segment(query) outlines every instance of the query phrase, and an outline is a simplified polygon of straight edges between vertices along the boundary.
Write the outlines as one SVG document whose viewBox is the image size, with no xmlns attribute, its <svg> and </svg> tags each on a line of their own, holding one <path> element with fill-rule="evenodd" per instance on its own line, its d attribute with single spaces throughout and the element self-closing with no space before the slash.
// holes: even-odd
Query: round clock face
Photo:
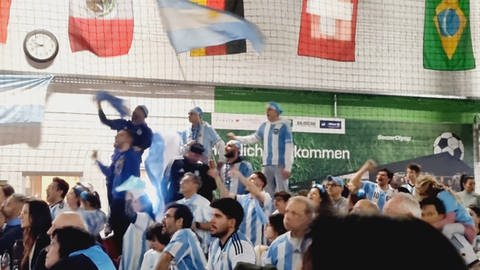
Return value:
<svg viewBox="0 0 480 270">
<path fill-rule="evenodd" d="M 26 35 L 23 46 L 26 54 L 30 59 L 36 62 L 47 62 L 52 60 L 56 57 L 59 48 L 57 39 L 51 32 L 44 30 L 34 30 Z"/>
</svg>

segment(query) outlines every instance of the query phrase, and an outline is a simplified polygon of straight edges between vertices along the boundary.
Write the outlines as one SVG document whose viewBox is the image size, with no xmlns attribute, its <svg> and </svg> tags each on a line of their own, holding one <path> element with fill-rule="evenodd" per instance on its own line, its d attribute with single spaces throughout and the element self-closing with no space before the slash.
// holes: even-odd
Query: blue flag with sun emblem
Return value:
<svg viewBox="0 0 480 270">
<path fill-rule="evenodd" d="M 473 54 L 470 27 L 469 13 L 470 9 L 469 0 L 426 0 L 425 9 L 424 29 L 423 60 L 424 68 L 436 70 L 467 70 L 475 68 L 475 60 Z"/>
</svg>

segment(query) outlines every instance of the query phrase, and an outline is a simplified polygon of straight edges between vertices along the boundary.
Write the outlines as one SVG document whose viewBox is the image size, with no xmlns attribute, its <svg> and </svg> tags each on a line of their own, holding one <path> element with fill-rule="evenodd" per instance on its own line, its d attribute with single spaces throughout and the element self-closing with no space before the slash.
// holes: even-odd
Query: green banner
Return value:
<svg viewBox="0 0 480 270">
<path fill-rule="evenodd" d="M 469 17 L 470 13 L 469 0 L 426 0 L 425 5 L 424 32 L 423 54 L 424 62 L 424 68 L 436 70 L 466 70 L 475 68 L 475 61 L 473 56 Z"/>
<path fill-rule="evenodd" d="M 438 146 L 437 138 L 444 134 L 454 133 L 451 140 L 453 144 L 451 152 L 455 154 L 471 167 L 473 166 L 472 132 L 472 125 L 411 123 L 355 120 L 346 120 L 346 131 L 345 135 L 331 134 L 303 133 L 294 133 L 294 165 L 290 184 L 294 186 L 303 186 L 314 180 L 323 180 L 328 174 L 339 175 L 355 171 L 368 159 L 374 159 L 380 164 L 386 164 L 434 154 L 435 143 L 437 140 L 437 151 L 449 151 L 449 145 Z M 261 169 L 261 160 L 263 148 L 262 143 L 244 146 L 242 153 L 253 165 L 256 170 Z M 233 131 L 239 135 L 245 135 L 254 132 L 252 131 Z M 222 137 L 226 137 L 227 130 L 217 130 Z M 463 149 L 457 142 L 460 138 Z"/>
</svg>

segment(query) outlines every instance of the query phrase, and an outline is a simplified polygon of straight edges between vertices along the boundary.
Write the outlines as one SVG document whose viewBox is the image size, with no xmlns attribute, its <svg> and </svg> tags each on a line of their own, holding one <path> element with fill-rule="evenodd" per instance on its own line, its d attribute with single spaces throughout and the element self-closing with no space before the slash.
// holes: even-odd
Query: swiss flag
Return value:
<svg viewBox="0 0 480 270">
<path fill-rule="evenodd" d="M 11 2 L 11 0 L 0 0 L 0 43 L 5 43 L 7 38 L 7 29 L 9 18 Z"/>
<path fill-rule="evenodd" d="M 127 54 L 131 46 L 133 37 L 134 24 L 132 4 L 132 0 L 99 1 L 97 0 L 70 0 L 69 33 L 70 45 L 72 52 L 88 50 L 101 57 L 115 56 Z"/>
<path fill-rule="evenodd" d="M 298 55 L 310 56 L 340 61 L 355 61 L 355 40 L 356 24 L 358 0 L 303 0 L 301 23 L 298 51 Z"/>
</svg>

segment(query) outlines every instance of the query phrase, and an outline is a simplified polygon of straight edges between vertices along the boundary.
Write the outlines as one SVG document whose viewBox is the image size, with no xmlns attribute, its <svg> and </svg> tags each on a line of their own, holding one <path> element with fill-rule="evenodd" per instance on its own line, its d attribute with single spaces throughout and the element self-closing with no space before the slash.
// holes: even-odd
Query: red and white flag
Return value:
<svg viewBox="0 0 480 270">
<path fill-rule="evenodd" d="M 128 53 L 132 43 L 134 27 L 133 9 L 131 0 L 70 0 L 69 33 L 70 45 L 72 52 L 88 50 L 101 57 L 124 55 Z"/>
<path fill-rule="evenodd" d="M 11 2 L 11 0 L 0 0 L 0 43 L 6 43 L 7 35 L 7 29 L 9 18 Z"/>
<path fill-rule="evenodd" d="M 303 0 L 301 23 L 298 51 L 298 55 L 311 56 L 340 61 L 355 61 L 355 40 L 356 24 L 358 0 Z"/>
</svg>

